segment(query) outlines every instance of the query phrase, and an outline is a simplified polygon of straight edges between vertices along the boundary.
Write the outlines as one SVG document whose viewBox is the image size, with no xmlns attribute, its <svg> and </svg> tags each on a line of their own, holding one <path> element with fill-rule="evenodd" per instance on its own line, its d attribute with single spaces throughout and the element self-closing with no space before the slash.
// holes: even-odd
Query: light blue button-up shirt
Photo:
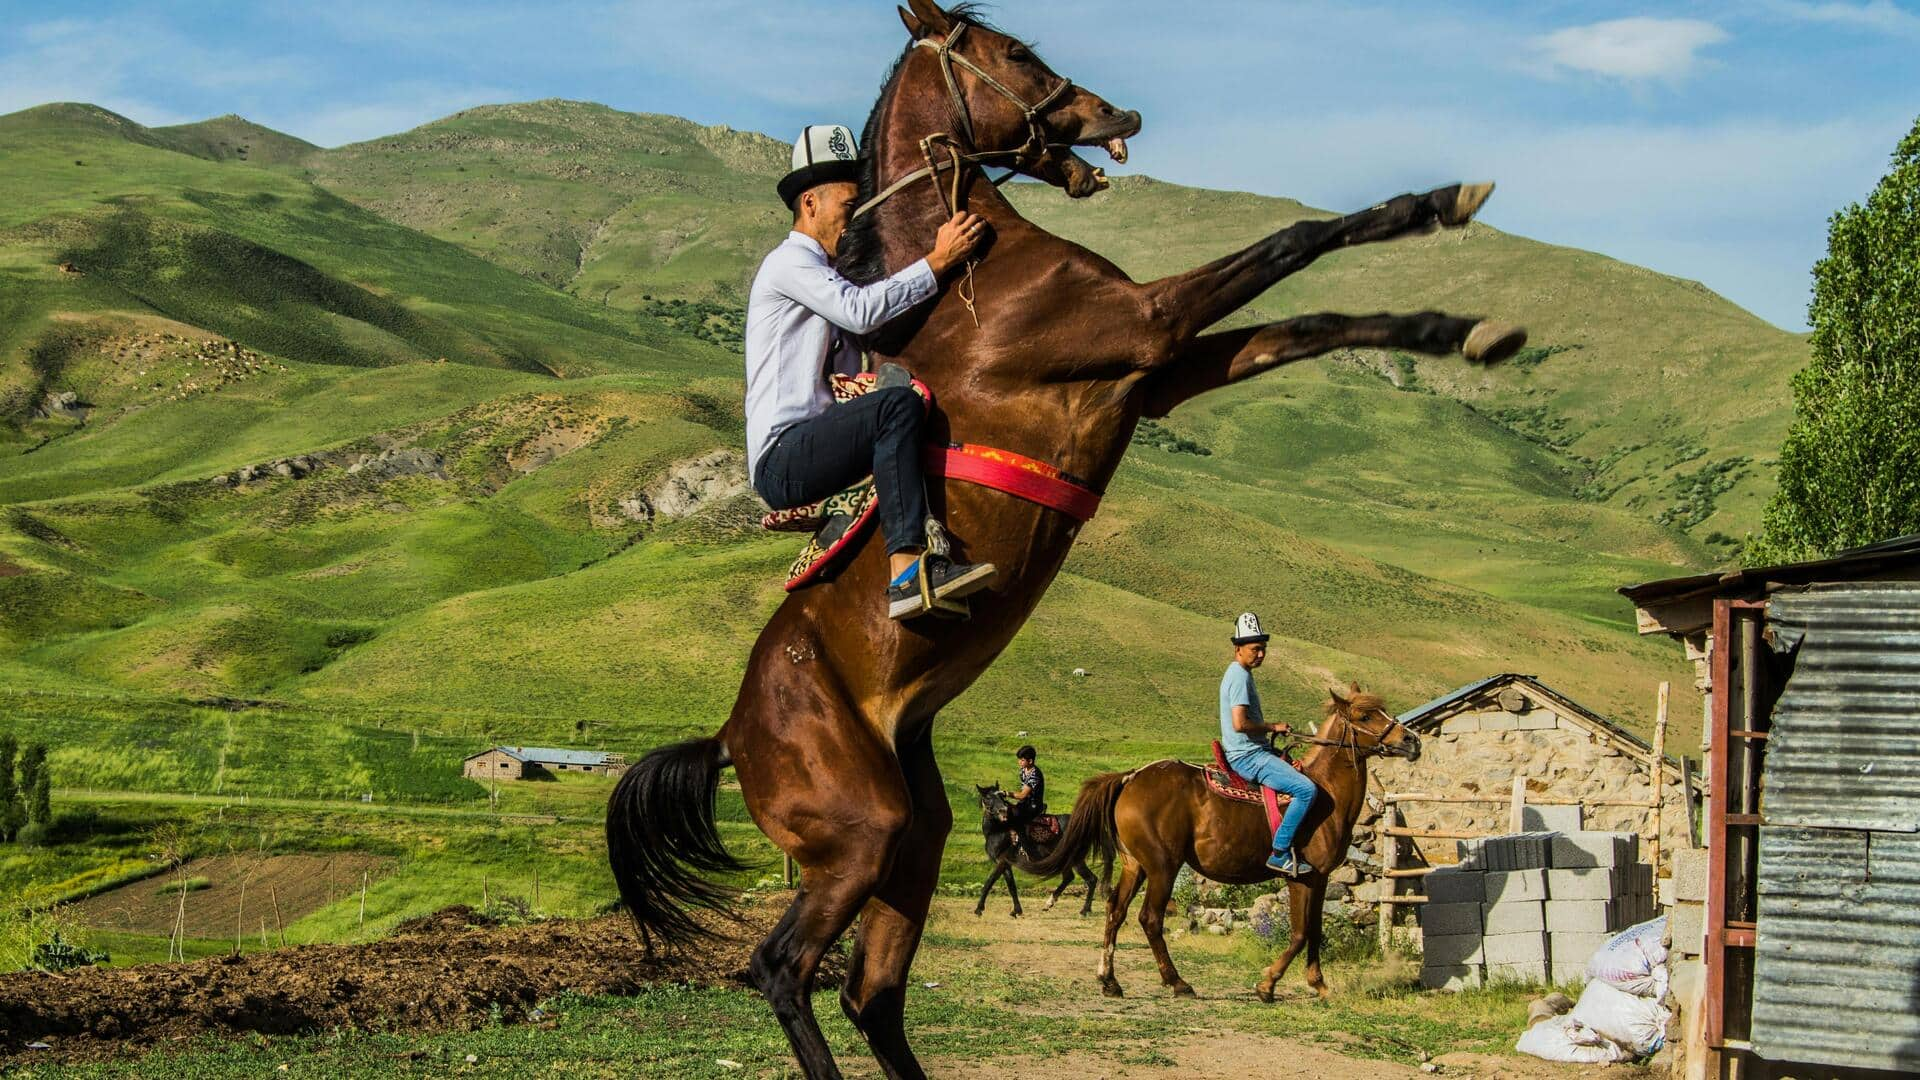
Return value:
<svg viewBox="0 0 1920 1080">
<path fill-rule="evenodd" d="M 827 373 L 854 374 L 861 370 L 858 336 L 870 333 L 930 297 L 938 288 L 937 278 L 924 258 L 885 279 L 866 286 L 856 285 L 835 270 L 821 244 L 796 230 L 763 260 L 750 291 L 744 340 L 746 384 L 745 402 L 749 476 L 754 475 L 760 456 L 787 427 L 825 411 L 834 402 L 826 384 Z"/>
</svg>

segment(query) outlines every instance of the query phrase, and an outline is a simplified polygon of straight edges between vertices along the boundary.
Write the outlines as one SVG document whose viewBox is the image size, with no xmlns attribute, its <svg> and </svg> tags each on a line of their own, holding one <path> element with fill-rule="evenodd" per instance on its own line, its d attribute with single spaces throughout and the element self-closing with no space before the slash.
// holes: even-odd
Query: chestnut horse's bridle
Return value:
<svg viewBox="0 0 1920 1080">
<path fill-rule="evenodd" d="M 921 38 L 913 46 L 934 49 L 949 94 L 951 111 L 960 136 L 944 132 L 927 135 L 919 145 L 927 164 L 891 183 L 853 211 L 850 218 L 859 218 L 900 190 L 920 180 L 950 169 L 954 172 L 952 193 L 940 191 L 949 215 L 957 209 L 960 166 L 1010 158 L 1013 170 L 1037 164 L 1052 146 L 1070 146 L 1048 142 L 1041 118 L 1074 84 L 1064 77 L 1047 93 L 1031 104 L 981 67 L 954 49 L 969 23 L 957 22 L 945 39 Z M 1028 140 L 1016 150 L 984 151 L 977 149 L 970 112 L 954 71 L 957 64 L 1020 109 L 1029 132 Z M 941 161 L 934 158 L 936 148 L 944 149 L 948 157 Z M 999 185 L 1014 174 L 1010 172 L 992 182 Z"/>
<path fill-rule="evenodd" d="M 1361 746 L 1353 735 L 1358 725 L 1343 715 L 1342 719 L 1346 720 L 1347 738 L 1336 740 L 1316 736 L 1290 735 L 1284 741 L 1332 747 L 1346 750 L 1351 764 L 1357 769 L 1359 758 L 1363 756 L 1392 756 L 1395 751 L 1385 743 L 1396 729 L 1404 729 L 1404 725 L 1395 717 L 1386 713 L 1384 709 L 1374 709 L 1378 714 L 1387 719 L 1388 725 L 1378 734 L 1366 732 L 1377 740 L 1373 745 Z"/>
</svg>

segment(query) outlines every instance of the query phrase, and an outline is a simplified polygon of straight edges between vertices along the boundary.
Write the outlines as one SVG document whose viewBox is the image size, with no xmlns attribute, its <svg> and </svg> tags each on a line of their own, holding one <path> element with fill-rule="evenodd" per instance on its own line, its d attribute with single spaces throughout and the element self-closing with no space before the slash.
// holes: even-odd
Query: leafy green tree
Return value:
<svg viewBox="0 0 1920 1080">
<path fill-rule="evenodd" d="M 29 824 L 44 826 L 50 825 L 52 819 L 50 795 L 51 791 L 51 767 L 43 762 L 36 777 L 34 786 L 28 794 L 27 803 L 27 819 Z"/>
<path fill-rule="evenodd" d="M 1821 557 L 1843 549 L 1920 531 L 1920 119 L 1894 151 L 1891 168 L 1864 205 L 1849 205 L 1830 219 L 1828 255 L 1814 266 L 1814 295 L 1810 308 L 1812 360 L 1793 380 L 1796 415 L 1780 454 L 1778 488 L 1765 510 L 1761 534 L 1750 542 L 1743 556 L 1748 565 Z"/>
<path fill-rule="evenodd" d="M 12 734 L 0 734 L 0 841 L 9 841 L 25 819 L 16 783 L 16 759 L 18 755 L 17 741 Z"/>
</svg>

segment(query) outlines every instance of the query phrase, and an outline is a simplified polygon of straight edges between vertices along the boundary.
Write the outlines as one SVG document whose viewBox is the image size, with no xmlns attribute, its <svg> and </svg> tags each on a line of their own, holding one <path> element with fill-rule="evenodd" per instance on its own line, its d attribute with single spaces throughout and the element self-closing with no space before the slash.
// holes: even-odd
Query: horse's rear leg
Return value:
<svg viewBox="0 0 1920 1080">
<path fill-rule="evenodd" d="M 1123 996 L 1123 991 L 1114 973 L 1114 956 L 1118 931 L 1124 921 L 1132 900 L 1144 877 L 1144 872 L 1139 863 L 1127 856 L 1123 864 L 1119 881 L 1109 896 L 1102 955 L 1097 973 L 1104 995 L 1115 997 Z"/>
<path fill-rule="evenodd" d="M 1044 910 L 1052 910 L 1061 896 L 1072 883 L 1074 876 L 1074 870 L 1070 868 L 1063 872 L 1061 881 L 1051 895 Z"/>
<path fill-rule="evenodd" d="M 773 931 L 752 954 L 749 975 L 766 998 L 785 1031 L 804 1074 L 812 1080 L 841 1077 L 812 1010 L 811 993 L 819 961 L 885 880 L 914 814 L 898 757 L 866 730 L 848 725 L 815 725 L 808 730 L 826 744 L 819 755 L 842 766 L 835 771 L 794 769 L 775 775 L 767 765 L 779 756 L 744 733 L 728 733 L 751 812 L 764 832 L 795 859 L 802 869 L 798 894 Z M 741 753 L 750 744 L 758 753 Z"/>
<path fill-rule="evenodd" d="M 1291 934 L 1289 945 L 1266 971 L 1255 991 L 1261 1001 L 1271 1003 L 1274 999 L 1275 987 L 1296 955 L 1306 943 L 1309 937 L 1310 887 L 1297 880 L 1289 884 L 1289 907 Z"/>
<path fill-rule="evenodd" d="M 1146 892 L 1140 917 L 1140 924 L 1152 950 L 1164 984 L 1171 987 L 1176 996 L 1195 996 L 1195 992 L 1178 973 L 1170 957 L 1163 932 L 1165 915 L 1179 867 L 1178 862 L 1148 867 Z"/>
<path fill-rule="evenodd" d="M 1083 917 L 1090 914 L 1094 898 L 1099 884 L 1098 880 L 1083 859 L 1076 868 L 1077 872 L 1086 883 L 1086 890 L 1082 908 L 1079 913 Z"/>
<path fill-rule="evenodd" d="M 889 875 L 862 913 L 841 1001 L 843 1011 L 865 1037 L 889 1080 L 924 1080 L 925 1075 L 908 1045 L 904 1028 L 904 1002 L 912 962 L 920 942 L 952 818 L 928 739 L 921 744 L 901 751 L 915 810 Z"/>
</svg>

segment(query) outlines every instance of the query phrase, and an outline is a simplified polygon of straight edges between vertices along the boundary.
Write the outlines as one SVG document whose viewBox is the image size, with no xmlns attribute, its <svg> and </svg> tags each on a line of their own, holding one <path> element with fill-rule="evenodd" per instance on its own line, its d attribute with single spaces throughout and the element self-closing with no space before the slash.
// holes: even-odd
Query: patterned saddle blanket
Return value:
<svg viewBox="0 0 1920 1080">
<path fill-rule="evenodd" d="M 1201 769 L 1207 786 L 1214 794 L 1234 801 L 1265 804 L 1270 829 L 1277 830 L 1285 807 L 1291 803 L 1291 797 L 1264 786 L 1258 786 L 1235 773 L 1227 763 L 1220 742 L 1216 739 L 1212 743 L 1213 764 L 1195 767 Z"/>
<path fill-rule="evenodd" d="M 1062 832 L 1061 815 L 1044 814 L 1025 824 L 1025 838 L 1030 842 L 1037 844 L 1048 844 L 1057 840 Z"/>
<path fill-rule="evenodd" d="M 813 533 L 789 569 L 785 587 L 789 592 L 830 576 L 839 566 L 842 556 L 871 523 L 878 503 L 871 476 L 817 503 L 767 513 L 762 519 L 763 529 Z M 847 401 L 863 395 L 882 385 L 882 377 L 871 372 L 849 376 L 836 374 L 829 377 L 829 389 L 836 401 Z M 930 404 L 932 392 L 916 378 L 909 383 Z M 884 384 L 897 385 L 893 380 L 906 376 L 904 369 L 893 367 Z"/>
</svg>

